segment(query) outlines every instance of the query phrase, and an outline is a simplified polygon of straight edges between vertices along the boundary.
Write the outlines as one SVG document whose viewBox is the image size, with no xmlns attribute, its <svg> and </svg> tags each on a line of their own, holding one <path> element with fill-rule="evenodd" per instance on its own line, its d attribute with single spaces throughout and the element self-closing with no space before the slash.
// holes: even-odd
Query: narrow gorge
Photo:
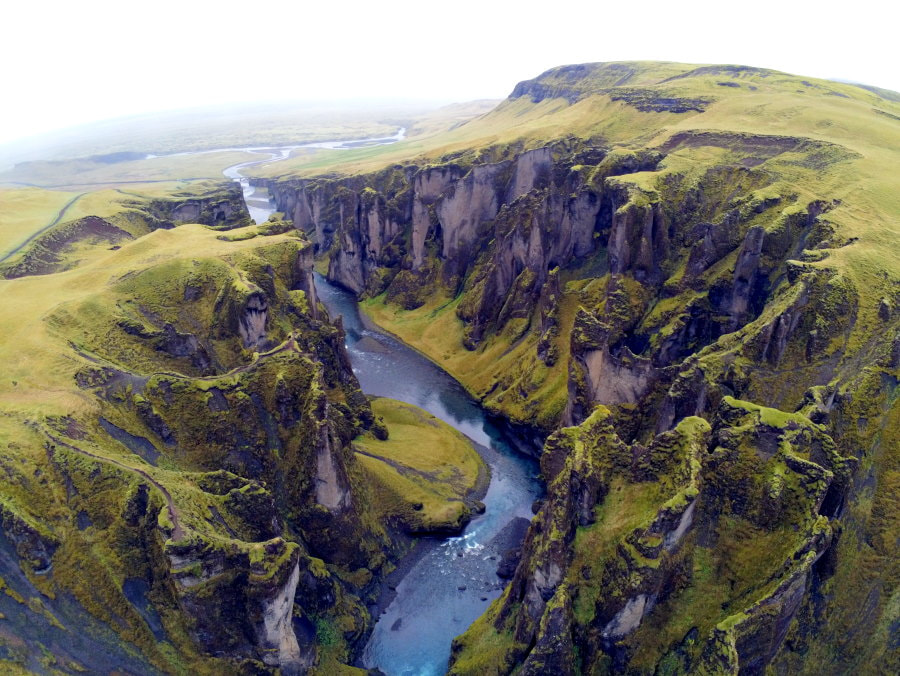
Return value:
<svg viewBox="0 0 900 676">
<path fill-rule="evenodd" d="M 16 187 L 19 204 L 42 204 L 52 215 L 13 243 L 0 268 L 5 367 L 0 392 L 0 672 L 33 673 L 422 676 L 463 675 L 885 674 L 900 671 L 900 506 L 900 217 L 897 140 L 900 94 L 746 66 L 612 61 L 558 67 L 518 84 L 503 102 L 366 118 L 331 116 L 303 135 L 285 119 L 264 133 L 187 137 L 152 153 L 133 149 L 18 167 L 27 177 L 68 177 L 49 198 L 35 186 Z"/>
<path fill-rule="evenodd" d="M 346 335 L 347 356 L 364 394 L 407 402 L 437 417 L 463 433 L 486 462 L 489 472 L 481 489 L 479 512 L 460 534 L 446 539 L 432 538 L 419 542 L 384 586 L 372 610 L 380 612 L 360 661 L 367 667 L 380 669 L 389 674 L 427 676 L 446 673 L 452 639 L 464 631 L 502 591 L 506 579 L 498 577 L 498 567 L 520 548 L 535 501 L 542 492 L 534 459 L 540 455 L 540 435 L 524 439 L 500 420 L 490 417 L 453 379 L 425 357 L 382 332 L 360 315 L 354 295 L 316 274 L 316 297 L 324 305 L 332 322 L 337 321 Z M 229 168 L 224 175 L 240 182 L 252 218 L 262 223 L 275 213 L 276 206 L 266 202 L 260 186 L 249 186 L 239 170 L 258 162 Z M 277 161 L 277 156 L 258 163 Z"/>
<path fill-rule="evenodd" d="M 497 143 L 398 162 L 376 171 L 267 181 L 278 209 L 309 236 L 330 280 L 357 294 L 370 317 L 444 366 L 490 411 L 519 425 L 552 433 L 540 463 L 549 492 L 532 524 L 512 583 L 471 630 L 455 641 L 450 673 L 568 673 L 668 669 L 715 673 L 796 667 L 818 631 L 834 637 L 838 624 L 824 622 L 877 593 L 877 576 L 848 581 L 859 532 L 888 525 L 868 516 L 861 480 L 896 449 L 896 375 L 900 360 L 897 281 L 887 276 L 858 286 L 866 271 L 829 263 L 858 242 L 841 224 L 846 189 L 824 194 L 806 186 L 828 173 L 838 174 L 863 156 L 851 147 L 803 136 L 694 129 L 661 135 L 655 143 L 611 143 L 601 135 Z M 573 105 L 594 94 L 606 94 L 642 112 L 700 116 L 716 99 L 684 99 L 595 81 L 638 76 L 614 64 L 559 69 L 519 86 L 497 112 L 565 97 Z M 723 68 L 685 72 L 670 79 L 731 79 L 738 88 L 774 77 L 764 70 Z M 867 555 L 884 562 L 888 551 L 878 548 Z"/>
</svg>

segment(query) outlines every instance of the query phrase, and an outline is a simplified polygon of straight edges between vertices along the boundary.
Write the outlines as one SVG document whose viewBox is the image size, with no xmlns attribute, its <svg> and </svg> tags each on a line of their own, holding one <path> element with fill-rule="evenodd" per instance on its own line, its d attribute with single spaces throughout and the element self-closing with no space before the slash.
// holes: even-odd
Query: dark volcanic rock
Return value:
<svg viewBox="0 0 900 676">
<path fill-rule="evenodd" d="M 512 579 L 521 558 L 521 549 L 519 548 L 505 550 L 498 565 L 496 575 L 502 579 Z"/>
</svg>

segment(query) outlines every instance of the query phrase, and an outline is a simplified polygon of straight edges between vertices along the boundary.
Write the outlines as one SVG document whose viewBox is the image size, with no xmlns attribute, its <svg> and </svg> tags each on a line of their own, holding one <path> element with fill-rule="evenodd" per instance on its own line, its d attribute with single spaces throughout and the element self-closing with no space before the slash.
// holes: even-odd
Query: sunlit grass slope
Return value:
<svg viewBox="0 0 900 676">
<path fill-rule="evenodd" d="M 409 532 L 458 531 L 471 513 L 467 501 L 475 491 L 487 485 L 487 467 L 470 442 L 463 435 L 430 414 L 412 405 L 386 398 L 377 398 L 372 401 L 373 412 L 382 419 L 389 431 L 388 439 L 380 440 L 371 436 L 359 437 L 354 443 L 358 459 L 370 477 L 377 496 L 375 503 L 386 516 L 395 518 Z"/>
<path fill-rule="evenodd" d="M 144 208 L 149 208 L 154 200 L 164 201 L 174 199 L 183 202 L 222 191 L 222 180 L 165 181 L 125 184 L 120 187 L 88 186 L 76 187 L 77 192 L 33 187 L 25 188 L 0 188 L 0 262 L 6 267 L 21 261 L 42 237 L 60 233 L 80 219 L 87 217 L 112 218 L 124 236 L 140 236 L 148 231 L 146 214 L 137 213 Z M 85 238 L 82 242 L 73 234 L 70 243 L 57 253 L 68 261 L 70 267 L 79 261 L 92 258 L 103 248 L 100 239 Z M 60 234 L 58 245 L 67 237 Z"/>
<path fill-rule="evenodd" d="M 35 231 L 50 224 L 58 215 L 61 210 L 74 199 L 78 197 L 79 193 L 64 191 L 52 191 L 35 188 L 0 188 L 0 257 L 4 256 L 12 249 L 22 243 Z"/>
</svg>

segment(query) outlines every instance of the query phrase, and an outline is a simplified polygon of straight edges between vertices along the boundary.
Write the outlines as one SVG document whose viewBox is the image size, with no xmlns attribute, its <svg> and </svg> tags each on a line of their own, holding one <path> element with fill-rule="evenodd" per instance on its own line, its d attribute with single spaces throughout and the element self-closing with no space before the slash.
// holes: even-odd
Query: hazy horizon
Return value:
<svg viewBox="0 0 900 676">
<path fill-rule="evenodd" d="M 448 100 L 384 99 L 350 99 L 318 100 L 286 99 L 276 100 L 239 101 L 220 104 L 203 104 L 187 107 L 134 112 L 107 118 L 100 118 L 46 130 L 37 133 L 0 142 L 0 156 L 4 149 L 23 145 L 49 137 L 62 136 L 84 130 L 97 131 L 107 126 L 115 126 L 139 123 L 145 119 L 149 121 L 167 118 L 173 120 L 181 118 L 186 121 L 195 116 L 210 115 L 228 116 L 291 110 L 309 113 L 360 113 L 389 115 L 420 110 L 431 110 L 464 102 Z"/>
<path fill-rule="evenodd" d="M 212 106 L 245 106 L 302 103 L 312 105 L 381 101 L 386 105 L 433 104 L 505 98 L 516 83 L 559 65 L 597 61 L 658 60 L 692 63 L 734 63 L 900 90 L 900 75 L 893 66 L 890 21 L 873 22 L 868 2 L 856 3 L 854 13 L 819 5 L 812 11 L 766 0 L 749 12 L 742 6 L 725 6 L 704 0 L 674 5 L 646 2 L 639 17 L 624 7 L 584 7 L 570 0 L 554 2 L 551 13 L 543 3 L 488 4 L 467 0 L 435 10 L 416 3 L 344 4 L 339 8 L 301 7 L 278 1 L 252 13 L 243 4 L 196 2 L 189 6 L 164 0 L 126 17 L 110 0 L 90 0 L 77 5 L 13 6 L 8 25 L 18 28 L 0 43 L 0 59 L 14 66 L 6 75 L 21 104 L 0 111 L 0 146 L 77 127 L 148 115 L 181 113 Z M 280 36 L 273 24 L 288 32 Z"/>
</svg>

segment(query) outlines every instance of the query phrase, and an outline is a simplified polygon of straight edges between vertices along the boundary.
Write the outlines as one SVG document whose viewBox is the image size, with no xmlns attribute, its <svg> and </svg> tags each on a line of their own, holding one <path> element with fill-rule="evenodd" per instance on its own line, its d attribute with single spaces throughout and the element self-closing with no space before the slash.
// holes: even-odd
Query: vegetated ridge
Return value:
<svg viewBox="0 0 900 676">
<path fill-rule="evenodd" d="M 358 294 L 373 319 L 444 366 L 493 411 L 551 434 L 540 464 L 549 490 L 526 538 L 514 578 L 500 599 L 454 645 L 451 673 L 882 673 L 897 669 L 897 481 L 900 458 L 897 394 L 900 359 L 900 131 L 896 98 L 876 90 L 749 67 L 630 62 L 563 66 L 520 84 L 495 111 L 429 140 L 320 160 L 299 174 L 265 179 L 281 210 L 310 238 L 326 276 Z"/>
<path fill-rule="evenodd" d="M 135 202 L 107 219 L 90 216 L 54 226 L 33 240 L 5 269 L 0 315 L 7 330 L 3 346 L 6 368 L 0 387 L 0 446 L 5 479 L 0 488 L 0 611 L 4 625 L 0 666 L 17 672 L 64 673 L 338 673 L 358 654 L 373 624 L 366 604 L 375 601 L 380 581 L 411 544 L 410 534 L 457 533 L 471 518 L 486 467 L 467 439 L 413 407 L 379 399 L 375 408 L 397 431 L 396 439 L 360 390 L 346 354 L 341 324 L 331 325 L 318 302 L 312 275 L 312 245 L 288 223 L 276 220 L 252 227 L 238 188 L 229 182 L 211 190 Z M 453 472 L 426 472 L 405 441 L 419 425 Z M 393 472 L 416 475 L 406 483 Z"/>
</svg>

